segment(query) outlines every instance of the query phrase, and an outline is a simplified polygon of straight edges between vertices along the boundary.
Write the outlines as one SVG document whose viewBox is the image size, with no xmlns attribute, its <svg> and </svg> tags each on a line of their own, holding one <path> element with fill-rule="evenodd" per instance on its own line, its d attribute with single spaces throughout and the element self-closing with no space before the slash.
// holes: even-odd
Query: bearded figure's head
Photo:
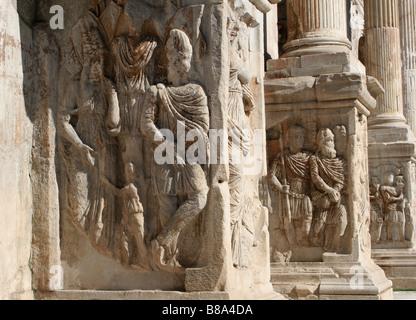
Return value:
<svg viewBox="0 0 416 320">
<path fill-rule="evenodd" d="M 335 148 L 334 135 L 330 129 L 326 128 L 325 129 L 321 129 L 318 133 L 317 138 L 318 152 L 322 154 L 325 157 L 332 159 L 336 158 L 337 154 L 337 152 Z"/>
<path fill-rule="evenodd" d="M 186 33 L 182 31 L 177 29 L 173 29 L 170 33 L 166 46 L 167 51 L 168 69 L 168 80 L 174 83 L 181 80 L 186 82 L 186 79 L 191 68 L 191 64 L 193 51 L 192 45 L 189 38 Z"/>
</svg>

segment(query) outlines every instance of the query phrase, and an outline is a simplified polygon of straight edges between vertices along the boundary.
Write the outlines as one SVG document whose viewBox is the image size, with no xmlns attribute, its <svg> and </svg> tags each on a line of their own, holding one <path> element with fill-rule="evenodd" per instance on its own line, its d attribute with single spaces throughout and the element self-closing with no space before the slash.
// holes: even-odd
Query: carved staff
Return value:
<svg viewBox="0 0 416 320">
<path fill-rule="evenodd" d="M 289 232 L 290 230 L 291 215 L 290 202 L 289 194 L 282 191 L 283 197 L 283 211 L 282 213 L 283 227 L 286 232 Z M 284 146 L 284 137 L 282 128 L 281 124 L 279 124 L 280 134 L 280 144 L 281 152 L 280 150 L 281 157 L 282 183 L 282 187 L 286 185 L 287 185 L 287 176 L 285 163 Z"/>
</svg>

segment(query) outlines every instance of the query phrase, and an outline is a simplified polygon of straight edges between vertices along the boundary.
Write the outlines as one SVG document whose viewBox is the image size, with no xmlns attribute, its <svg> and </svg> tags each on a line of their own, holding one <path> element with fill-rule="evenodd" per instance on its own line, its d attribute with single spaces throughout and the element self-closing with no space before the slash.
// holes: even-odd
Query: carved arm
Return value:
<svg viewBox="0 0 416 320">
<path fill-rule="evenodd" d="M 84 143 L 80 138 L 72 125 L 70 124 L 71 116 L 70 110 L 75 110 L 77 103 L 76 98 L 77 94 L 75 90 L 73 82 L 68 88 L 63 99 L 64 103 L 59 109 L 58 114 L 58 127 L 60 128 L 62 137 L 76 147 L 84 156 L 87 163 L 94 167 L 95 163 L 95 158 L 97 155 L 95 151 L 89 146 Z"/>
<path fill-rule="evenodd" d="M 310 161 L 311 179 L 313 183 L 317 188 L 317 189 L 326 194 L 329 196 L 332 202 L 336 202 L 340 201 L 340 190 L 342 190 L 343 186 L 343 184 L 337 183 L 333 188 L 326 184 L 324 180 L 320 177 L 318 164 L 316 158 L 316 156 L 311 156 Z"/>
<path fill-rule="evenodd" d="M 272 190 L 283 193 L 289 193 L 289 186 L 283 185 L 277 177 L 277 170 L 279 170 L 279 162 L 275 160 L 273 163 L 271 168 L 268 174 L 268 178 L 270 185 L 271 183 Z"/>
</svg>

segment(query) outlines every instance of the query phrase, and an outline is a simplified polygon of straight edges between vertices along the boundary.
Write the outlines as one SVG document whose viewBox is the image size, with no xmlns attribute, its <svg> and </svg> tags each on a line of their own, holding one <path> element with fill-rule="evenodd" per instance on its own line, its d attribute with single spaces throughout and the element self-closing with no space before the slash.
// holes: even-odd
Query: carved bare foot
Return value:
<svg viewBox="0 0 416 320">
<path fill-rule="evenodd" d="M 157 238 L 158 243 L 165 249 L 165 253 L 167 260 L 171 260 L 172 259 L 176 256 L 177 250 L 177 239 L 173 236 L 168 233 L 164 233 L 162 232 Z"/>
<path fill-rule="evenodd" d="M 158 238 L 154 240 L 153 240 L 151 244 L 152 261 L 158 269 L 166 271 L 172 271 L 177 272 L 183 270 L 183 269 L 177 260 L 175 256 L 172 256 L 168 254 L 165 247 L 161 245 Z"/>
</svg>

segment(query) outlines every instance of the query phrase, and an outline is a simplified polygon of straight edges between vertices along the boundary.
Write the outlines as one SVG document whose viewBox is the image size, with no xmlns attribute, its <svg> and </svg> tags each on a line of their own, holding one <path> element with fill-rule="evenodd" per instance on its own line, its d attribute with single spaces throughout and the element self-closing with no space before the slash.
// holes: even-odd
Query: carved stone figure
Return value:
<svg viewBox="0 0 416 320">
<path fill-rule="evenodd" d="M 66 165 L 67 181 L 67 204 L 76 225 L 88 234 L 92 243 L 97 249 L 106 254 L 113 255 L 116 244 L 112 240 L 116 235 L 116 211 L 117 201 L 113 190 L 102 183 L 102 177 L 106 177 L 112 184 L 117 184 L 118 151 L 117 140 L 111 135 L 118 126 L 118 102 L 113 83 L 104 74 L 104 64 L 107 52 L 101 31 L 100 23 L 93 11 L 89 11 L 74 28 L 71 37 L 72 49 L 74 53 L 71 59 L 66 62 L 67 70 L 71 70 L 72 80 L 68 85 L 65 95 L 61 102 L 58 119 L 63 150 L 62 154 Z M 82 67 L 79 71 L 75 68 L 78 64 Z"/>
<path fill-rule="evenodd" d="M 146 90 L 150 87 L 146 76 L 145 70 L 158 43 L 152 38 L 146 37 L 142 39 L 131 38 L 126 36 L 121 36 L 113 40 L 112 47 L 112 51 L 115 58 L 115 75 L 119 96 L 121 123 L 120 122 L 121 130 L 120 135 L 136 135 L 140 133 L 139 126 L 140 112 L 144 104 L 145 94 Z"/>
<path fill-rule="evenodd" d="M 413 241 L 414 231 L 414 221 L 411 208 L 411 204 L 410 202 L 406 202 L 405 215 L 405 240 L 408 241 Z"/>
<path fill-rule="evenodd" d="M 230 80 L 228 110 L 228 122 L 229 138 L 228 142 L 229 152 L 229 167 L 230 173 L 229 180 L 232 245 L 233 263 L 235 267 L 243 267 L 247 266 L 248 260 L 243 258 L 243 228 L 249 226 L 244 224 L 246 203 L 245 202 L 245 188 L 244 159 L 250 151 L 250 134 L 248 120 L 246 111 L 254 107 L 253 99 L 248 85 L 251 79 L 250 75 L 244 67 L 244 62 L 239 51 L 238 37 L 239 27 L 238 21 L 234 16 L 230 15 L 228 19 L 228 29 L 230 44 Z"/>
<path fill-rule="evenodd" d="M 139 186 L 139 193 L 142 199 L 146 201 L 146 194 L 147 188 L 143 171 L 144 157 L 144 145 L 139 126 L 147 96 L 146 92 L 150 87 L 146 74 L 146 67 L 150 60 L 157 45 L 157 41 L 153 38 L 149 37 L 137 38 L 132 38 L 128 36 L 121 36 L 114 39 L 111 46 L 114 62 L 115 76 L 118 94 L 120 114 L 120 128 L 117 136 L 118 136 L 123 158 L 124 167 L 128 164 L 135 166 L 136 177 L 134 183 Z M 127 179 L 127 173 L 124 173 L 124 179 Z M 129 183 L 125 181 L 126 185 Z"/>
<path fill-rule="evenodd" d="M 395 177 L 394 172 L 385 172 L 385 185 L 380 188 L 380 192 L 384 202 L 384 212 L 386 233 L 387 241 L 399 242 L 404 241 L 405 213 L 405 200 L 403 191 L 404 187 L 403 175 Z"/>
<path fill-rule="evenodd" d="M 143 205 L 140 200 L 137 189 L 131 181 L 126 187 L 120 189 L 112 185 L 107 179 L 103 178 L 103 183 L 113 190 L 114 194 L 122 200 L 122 218 L 119 227 L 118 237 L 119 236 L 118 242 L 120 245 L 120 260 L 121 264 L 134 267 L 140 270 L 151 270 L 148 255 L 148 251 L 145 242 L 145 226 Z M 134 168 L 133 164 L 127 164 L 126 169 L 125 169 L 130 182 L 134 177 Z"/>
<path fill-rule="evenodd" d="M 323 237 L 323 247 L 325 251 L 336 251 L 339 246 L 340 237 L 344 234 L 347 223 L 347 216 L 346 209 L 342 201 L 342 192 L 345 186 L 345 161 L 337 156 L 337 152 L 335 148 L 334 135 L 330 129 L 322 129 L 318 132 L 317 139 L 317 153 L 310 158 L 311 177 L 313 184 L 312 197 L 316 210 L 314 220 L 314 226 L 311 233 L 312 237 L 312 241 L 317 242 Z"/>
<path fill-rule="evenodd" d="M 152 242 L 153 262 L 161 269 L 181 267 L 178 257 L 178 239 L 182 230 L 199 216 L 206 204 L 209 189 L 207 185 L 205 168 L 199 163 L 190 163 L 178 152 L 178 146 L 188 133 L 192 130 L 199 133 L 199 138 L 204 139 L 205 148 L 208 148 L 209 113 L 207 97 L 202 87 L 198 84 L 191 82 L 188 77 L 192 59 L 192 46 L 187 35 L 183 31 L 175 29 L 170 32 L 166 45 L 168 64 L 168 79 L 171 84 L 167 86 L 160 84 L 151 88 L 155 105 L 150 104 L 142 120 L 143 124 L 142 129 L 144 134 L 155 142 L 155 147 L 168 144 L 174 146 L 175 152 L 166 162 L 160 164 L 156 151 L 152 169 L 152 183 L 153 193 L 157 197 L 159 206 L 158 227 L 158 235 Z M 167 130 L 175 134 L 173 142 L 165 138 L 160 130 Z M 176 134 L 180 126 L 184 127 L 185 135 L 180 137 Z M 172 155 L 167 151 L 167 157 Z M 185 148 L 186 153 L 189 144 Z"/>
<path fill-rule="evenodd" d="M 371 235 L 372 243 L 375 243 L 381 240 L 382 234 L 382 229 L 384 220 L 383 203 L 382 197 L 380 191 L 380 183 L 378 177 L 372 177 L 371 181 L 370 190 L 370 202 L 371 208 L 370 206 L 371 218 L 370 233 Z"/>
<path fill-rule="evenodd" d="M 312 205 L 310 197 L 310 188 L 311 180 L 309 162 L 310 154 L 303 150 L 304 146 L 304 142 L 305 128 L 298 126 L 291 126 L 284 138 L 286 146 L 289 148 L 281 151 L 283 152 L 275 158 L 269 172 L 269 180 L 272 190 L 278 193 L 278 208 L 275 208 L 280 215 L 280 227 L 285 233 L 288 239 L 290 236 L 291 226 L 293 225 L 295 232 L 295 242 L 291 246 L 307 245 L 312 219 Z"/>
</svg>

